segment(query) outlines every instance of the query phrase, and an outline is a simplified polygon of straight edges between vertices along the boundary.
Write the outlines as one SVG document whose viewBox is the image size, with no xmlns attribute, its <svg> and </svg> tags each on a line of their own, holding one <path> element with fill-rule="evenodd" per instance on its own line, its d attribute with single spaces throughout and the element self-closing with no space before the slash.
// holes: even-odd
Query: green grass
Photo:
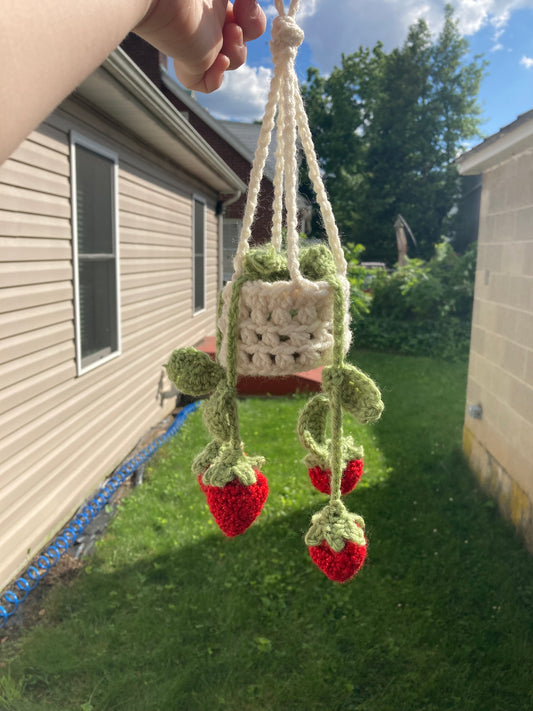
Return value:
<svg viewBox="0 0 533 711">
<path fill-rule="evenodd" d="M 349 509 L 365 516 L 369 541 L 368 561 L 351 584 L 334 585 L 311 563 L 303 541 L 311 516 L 327 499 L 312 488 L 301 460 L 304 453 L 295 436 L 296 417 L 303 402 L 300 398 L 243 400 L 240 407 L 243 439 L 248 453 L 264 455 L 271 493 L 261 517 L 241 538 L 225 539 L 211 519 L 202 494 L 189 469 L 192 457 L 207 440 L 198 412 L 153 461 L 149 482 L 125 501 L 110 531 L 80 575 L 68 586 L 55 588 L 45 604 L 46 616 L 20 639 L 1 646 L 0 710 L 30 711 L 527 711 L 533 708 L 533 564 L 518 538 L 478 489 L 460 454 L 466 366 L 410 357 L 361 354 L 357 363 L 378 380 L 387 406 L 381 422 L 371 427 L 347 426 L 365 446 L 365 477 L 346 502 Z"/>
</svg>

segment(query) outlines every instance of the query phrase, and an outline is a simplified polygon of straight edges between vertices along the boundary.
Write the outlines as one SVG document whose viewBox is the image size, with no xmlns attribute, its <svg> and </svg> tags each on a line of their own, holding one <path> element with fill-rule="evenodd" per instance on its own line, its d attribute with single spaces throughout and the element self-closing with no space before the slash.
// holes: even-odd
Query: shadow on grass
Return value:
<svg viewBox="0 0 533 711">
<path fill-rule="evenodd" d="M 244 537 L 228 540 L 217 534 L 167 555 L 149 558 L 107 574 L 93 572 L 75 584 L 58 606 L 50 626 L 37 629 L 24 653 L 31 701 L 19 708 L 66 710 L 85 709 L 142 711 L 226 709 L 238 711 L 316 711 L 458 710 L 524 711 L 531 708 L 531 637 L 533 576 L 524 556 L 490 512 L 461 524 L 469 531 L 459 531 L 455 513 L 444 522 L 437 508 L 421 500 L 424 510 L 412 525 L 406 525 L 405 511 L 394 505 L 394 485 L 385 483 L 359 492 L 358 504 L 373 521 L 369 561 L 355 581 L 345 586 L 332 585 L 310 562 L 301 537 L 316 506 L 250 529 Z M 55 696 L 54 685 L 59 681 L 63 691 L 68 688 L 70 701 Z M 484 523 L 493 525 L 487 536 L 481 530 Z M 439 516 L 439 530 L 433 530 L 433 516 Z M 466 544 L 464 535 L 475 537 Z"/>
<path fill-rule="evenodd" d="M 387 408 L 382 422 L 369 430 L 385 463 L 383 474 L 369 449 L 367 476 L 346 500 L 348 508 L 365 516 L 370 544 L 368 560 L 357 578 L 347 585 L 333 585 L 312 565 L 302 539 L 312 516 L 327 500 L 312 490 L 296 500 L 296 511 L 280 503 L 289 469 L 274 472 L 274 463 L 264 470 L 271 480 L 271 504 L 243 537 L 227 540 L 216 529 L 189 545 L 178 544 L 163 555 L 148 552 L 133 565 L 113 564 L 113 557 L 101 568 L 83 574 L 71 587 L 53 596 L 45 623 L 32 631 L 11 667 L 16 678 L 25 677 L 27 698 L 11 708 L 20 711 L 320 711 L 526 711 L 533 708 L 533 569 L 530 556 L 478 489 L 459 452 L 464 397 L 464 368 L 418 360 L 363 355 L 358 364 L 379 379 Z M 263 451 L 274 462 L 279 442 L 256 422 L 244 424 L 243 438 L 252 451 Z M 204 506 L 198 487 L 184 491 L 182 501 Z M 456 410 L 443 416 L 443 406 Z"/>
</svg>

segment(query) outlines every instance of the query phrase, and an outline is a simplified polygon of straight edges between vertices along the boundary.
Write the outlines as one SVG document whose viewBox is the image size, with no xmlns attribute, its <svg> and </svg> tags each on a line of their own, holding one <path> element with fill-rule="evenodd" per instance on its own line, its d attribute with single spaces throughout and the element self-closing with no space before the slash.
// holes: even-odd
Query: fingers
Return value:
<svg viewBox="0 0 533 711">
<path fill-rule="evenodd" d="M 233 70 L 245 63 L 247 52 L 243 37 L 243 31 L 241 27 L 233 21 L 225 24 L 223 31 L 223 45 L 221 51 L 230 61 L 228 69 Z"/>
<path fill-rule="evenodd" d="M 228 57 L 220 53 L 215 61 L 205 74 L 203 80 L 203 88 L 199 87 L 196 89 L 205 93 L 210 93 L 220 88 L 223 80 L 225 71 L 229 69 L 230 61 Z"/>
<path fill-rule="evenodd" d="M 229 68 L 230 62 L 228 57 L 220 53 L 207 71 L 200 73 L 195 73 L 191 72 L 188 64 L 174 60 L 174 66 L 177 78 L 187 89 L 204 93 L 210 93 L 218 89 L 222 83 L 225 71 Z"/>
<path fill-rule="evenodd" d="M 189 61 L 175 59 L 174 63 L 176 74 L 181 83 L 188 89 L 209 93 L 219 88 L 222 82 L 225 71 L 236 69 L 244 64 L 247 53 L 245 41 L 256 39 L 263 33 L 266 27 L 266 18 L 263 12 L 255 0 L 235 0 L 235 4 L 227 3 L 225 18 L 222 28 L 222 46 L 213 63 L 204 71 L 192 67 Z"/>
<path fill-rule="evenodd" d="M 256 39 L 263 34 L 266 28 L 266 16 L 256 0 L 234 0 L 233 11 L 236 23 L 242 28 L 244 42 Z"/>
</svg>

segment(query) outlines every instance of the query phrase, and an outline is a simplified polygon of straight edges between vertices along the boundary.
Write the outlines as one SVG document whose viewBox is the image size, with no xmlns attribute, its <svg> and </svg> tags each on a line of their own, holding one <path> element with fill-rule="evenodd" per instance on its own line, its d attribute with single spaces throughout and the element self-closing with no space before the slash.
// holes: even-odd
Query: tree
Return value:
<svg viewBox="0 0 533 711">
<path fill-rule="evenodd" d="M 394 221 L 399 213 L 408 221 L 420 246 L 420 256 L 432 256 L 433 247 L 450 228 L 450 211 L 456 202 L 459 185 L 457 169 L 454 160 L 465 147 L 465 142 L 479 135 L 480 113 L 477 97 L 485 66 L 478 55 L 468 61 L 469 45 L 459 32 L 452 7 L 447 5 L 442 31 L 433 39 L 423 19 L 411 26 L 404 45 L 386 54 L 380 42 L 371 50 L 361 47 L 351 55 L 342 55 L 340 67 L 335 67 L 329 77 L 322 77 L 315 67 L 308 70 L 307 80 L 302 89 L 317 152 L 340 231 L 346 241 L 362 243 L 366 247 L 365 258 L 394 263 L 396 256 Z"/>
</svg>

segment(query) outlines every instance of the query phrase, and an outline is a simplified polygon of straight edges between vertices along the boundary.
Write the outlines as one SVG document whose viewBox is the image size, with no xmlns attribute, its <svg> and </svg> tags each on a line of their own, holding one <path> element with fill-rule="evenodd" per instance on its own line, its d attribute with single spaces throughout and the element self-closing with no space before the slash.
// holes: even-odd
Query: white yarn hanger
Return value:
<svg viewBox="0 0 533 711">
<path fill-rule="evenodd" d="M 305 35 L 294 19 L 300 0 L 292 0 L 287 14 L 282 0 L 274 0 L 279 15 L 273 20 L 271 48 L 274 65 L 274 72 L 250 177 L 248 193 L 240 239 L 234 262 L 233 282 L 242 275 L 244 256 L 250 248 L 251 230 L 257 206 L 259 192 L 274 126 L 277 125 L 277 141 L 272 233 L 272 243 L 277 251 L 281 250 L 283 201 L 286 209 L 287 247 L 287 262 L 291 279 L 297 281 L 302 280 L 298 259 L 298 227 L 297 206 L 298 172 L 296 156 L 297 146 L 297 129 L 307 162 L 309 173 L 317 198 L 328 240 L 339 275 L 345 276 L 347 267 L 332 209 L 322 179 L 294 67 L 294 60 Z"/>
</svg>

